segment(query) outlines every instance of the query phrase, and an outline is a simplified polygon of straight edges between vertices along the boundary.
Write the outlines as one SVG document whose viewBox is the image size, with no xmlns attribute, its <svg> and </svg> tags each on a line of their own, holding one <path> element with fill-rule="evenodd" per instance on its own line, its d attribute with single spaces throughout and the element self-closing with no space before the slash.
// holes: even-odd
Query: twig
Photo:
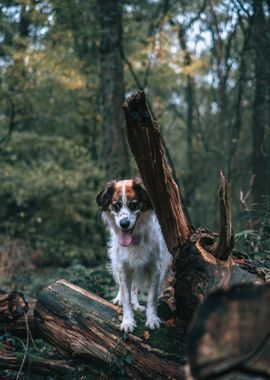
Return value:
<svg viewBox="0 0 270 380">
<path fill-rule="evenodd" d="M 243 208 L 243 210 L 247 217 L 247 222 L 248 228 L 253 229 L 253 223 L 251 213 L 251 211 L 247 203 L 247 202 L 249 198 L 250 197 L 254 182 L 256 176 L 253 174 L 251 177 L 248 190 L 245 195 L 241 189 L 240 192 L 240 202 Z"/>
<path fill-rule="evenodd" d="M 28 317 L 28 313 L 24 313 L 26 326 L 27 332 L 26 342 L 24 356 L 18 372 L 16 378 L 16 380 L 19 380 L 20 375 L 22 371 L 24 365 L 28 354 L 29 343 L 30 331 L 27 318 Z"/>
</svg>

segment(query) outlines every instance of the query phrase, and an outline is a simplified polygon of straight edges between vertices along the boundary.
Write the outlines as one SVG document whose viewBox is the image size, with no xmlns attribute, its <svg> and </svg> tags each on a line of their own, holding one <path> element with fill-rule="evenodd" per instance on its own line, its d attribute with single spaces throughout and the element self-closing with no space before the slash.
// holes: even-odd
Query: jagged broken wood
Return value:
<svg viewBox="0 0 270 380">
<path fill-rule="evenodd" d="M 160 130 L 158 125 L 152 118 L 149 110 L 147 106 L 144 93 L 141 91 L 127 99 L 123 106 L 125 112 L 126 122 L 126 131 L 129 143 L 139 169 L 141 176 L 150 196 L 159 220 L 168 249 L 175 257 L 179 251 L 179 246 L 190 236 L 190 228 L 186 217 L 180 202 L 179 190 L 172 176 L 165 159 L 164 151 L 160 136 Z"/>
<path fill-rule="evenodd" d="M 224 286 L 230 286 L 236 283 L 249 282 L 264 282 L 258 273 L 249 273 L 245 266 L 241 267 L 246 259 L 237 262 L 231 254 L 233 246 L 233 235 L 232 231 L 229 186 L 221 172 L 220 179 L 219 201 L 220 213 L 220 234 L 213 233 L 204 228 L 195 228 L 188 224 L 180 198 L 178 189 L 172 177 L 164 156 L 164 150 L 160 138 L 159 126 L 152 118 L 143 92 L 139 91 L 126 100 L 123 107 L 126 119 L 126 131 L 129 143 L 144 183 L 148 191 L 154 207 L 168 248 L 174 258 L 175 280 L 174 286 L 177 316 L 186 322 L 190 322 L 195 309 L 210 292 L 217 288 Z"/>
</svg>

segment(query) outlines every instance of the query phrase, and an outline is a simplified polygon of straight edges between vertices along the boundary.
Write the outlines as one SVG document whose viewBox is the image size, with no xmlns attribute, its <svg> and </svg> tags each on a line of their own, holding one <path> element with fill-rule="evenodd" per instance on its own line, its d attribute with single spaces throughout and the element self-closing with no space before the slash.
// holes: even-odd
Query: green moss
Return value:
<svg viewBox="0 0 270 380">
<path fill-rule="evenodd" d="M 162 324 L 159 329 L 154 330 L 150 330 L 145 327 L 145 323 L 146 319 L 145 314 L 135 312 L 135 317 L 137 326 L 133 334 L 144 340 L 148 344 L 152 347 L 156 348 L 163 351 L 169 358 L 173 358 L 178 359 L 183 355 L 183 348 L 180 343 L 181 341 L 182 332 L 179 327 L 175 327 L 169 326 Z M 145 334 L 146 330 L 149 333 Z M 146 334 L 147 340 L 145 337 Z"/>
</svg>

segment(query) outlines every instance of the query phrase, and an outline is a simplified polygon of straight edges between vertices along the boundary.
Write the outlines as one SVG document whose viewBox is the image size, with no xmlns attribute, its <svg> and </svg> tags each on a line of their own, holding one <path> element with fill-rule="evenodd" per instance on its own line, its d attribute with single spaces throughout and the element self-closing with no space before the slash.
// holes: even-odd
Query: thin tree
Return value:
<svg viewBox="0 0 270 380">
<path fill-rule="evenodd" d="M 103 130 L 103 147 L 106 177 L 109 178 L 122 178 L 126 177 L 129 171 L 129 163 L 127 145 L 125 139 L 123 127 L 124 121 L 124 116 L 121 110 L 124 99 L 124 91 L 123 62 L 120 53 L 122 42 L 122 5 L 121 1 L 109 0 L 99 0 L 100 26 L 100 49 L 101 71 L 101 107 Z"/>
</svg>

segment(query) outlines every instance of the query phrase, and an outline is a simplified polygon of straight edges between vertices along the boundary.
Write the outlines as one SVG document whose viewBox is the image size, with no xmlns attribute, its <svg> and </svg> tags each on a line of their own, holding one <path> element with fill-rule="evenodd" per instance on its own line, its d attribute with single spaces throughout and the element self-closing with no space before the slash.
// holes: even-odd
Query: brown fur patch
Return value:
<svg viewBox="0 0 270 380">
<path fill-rule="evenodd" d="M 121 200 L 125 195 L 125 197 L 127 201 L 134 200 L 139 200 L 137 195 L 133 188 L 133 181 L 131 180 L 126 180 L 125 187 L 125 194 L 124 196 L 123 191 L 124 181 L 118 181 L 116 184 L 114 193 L 112 199 L 112 203 Z"/>
</svg>

